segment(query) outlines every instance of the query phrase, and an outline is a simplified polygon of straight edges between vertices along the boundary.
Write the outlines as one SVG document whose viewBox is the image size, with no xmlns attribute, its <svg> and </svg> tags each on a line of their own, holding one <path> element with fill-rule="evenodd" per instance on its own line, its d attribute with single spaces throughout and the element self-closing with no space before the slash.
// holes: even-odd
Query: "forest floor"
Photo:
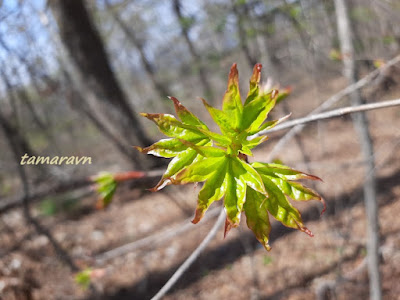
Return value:
<svg viewBox="0 0 400 300">
<path fill-rule="evenodd" d="M 368 279 L 365 264 L 366 221 L 362 197 L 363 165 L 356 136 L 349 116 L 309 125 L 301 135 L 301 140 L 293 140 L 278 156 L 285 164 L 321 177 L 325 182 L 311 185 L 326 198 L 328 211 L 320 217 L 320 203 L 295 203 L 302 213 L 307 227 L 315 234 L 312 238 L 301 232 L 288 229 L 273 222 L 271 237 L 272 250 L 268 252 L 261 247 L 246 226 L 244 216 L 240 227 L 231 231 L 226 239 L 223 238 L 223 228 L 165 299 L 316 299 L 317 292 L 324 286 L 332 286 L 337 299 L 368 299 Z M 167 192 L 151 193 L 131 189 L 126 185 L 119 189 L 114 201 L 106 210 L 94 211 L 95 196 L 87 197 L 71 210 L 50 216 L 40 216 L 41 221 L 81 267 L 92 266 L 96 271 L 92 279 L 93 287 L 102 295 L 100 299 L 148 299 L 158 291 L 178 267 L 203 239 L 215 222 L 217 213 L 193 226 L 189 221 L 195 209 L 197 189 L 192 186 L 166 187 Z M 26 226 L 21 211 L 16 209 L 0 217 L 0 299 L 23 299 L 21 285 L 33 291 L 33 299 L 91 299 L 90 292 L 78 286 L 74 280 L 74 275 L 57 257 L 47 239 Z M 400 108 L 368 112 L 376 156 L 382 242 L 382 283 L 384 299 L 396 299 L 400 293 L 400 217 Z M 309 82 L 293 84 L 293 95 L 287 101 L 290 110 L 294 112 L 292 118 L 302 116 L 345 85 L 342 79 L 331 80 L 318 91 L 309 88 Z M 151 235 L 157 235 L 134 250 L 103 262 L 94 260 L 107 251 Z M 261 160 L 283 133 L 275 133 L 265 145 L 256 151 L 254 159 Z M 384 95 L 383 99 L 394 99 L 400 95 L 400 90 L 393 90 Z M 188 228 L 168 239 L 167 234 L 183 227 Z M 274 117 L 283 114 L 282 108 L 277 108 Z M 215 212 L 220 203 L 216 203 L 209 209 Z M 35 212 L 38 216 L 44 210 L 37 206 Z M 21 294 L 12 291 L 13 285 Z"/>
</svg>

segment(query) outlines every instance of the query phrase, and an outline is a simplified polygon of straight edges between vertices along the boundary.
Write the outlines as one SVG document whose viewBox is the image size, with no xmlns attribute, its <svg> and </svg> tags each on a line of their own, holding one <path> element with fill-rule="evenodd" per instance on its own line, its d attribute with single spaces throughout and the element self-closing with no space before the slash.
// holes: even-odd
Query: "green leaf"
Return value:
<svg viewBox="0 0 400 300">
<path fill-rule="evenodd" d="M 117 183 L 114 178 L 114 174 L 106 172 L 102 172 L 98 175 L 96 176 L 91 180 L 97 184 L 96 189 L 97 193 L 99 194 L 99 198 L 97 203 L 97 207 L 100 208 L 104 208 L 108 206 L 111 202 L 117 188 Z"/>
<path fill-rule="evenodd" d="M 194 150 L 199 154 L 205 157 L 221 157 L 226 155 L 226 151 L 225 151 L 222 149 L 210 146 L 199 146 L 190 142 L 182 140 L 182 143 L 188 147 L 189 147 Z"/>
<path fill-rule="evenodd" d="M 239 124 L 240 120 L 242 116 L 243 105 L 241 99 L 238 80 L 239 80 L 237 66 L 235 62 L 231 68 L 229 75 L 227 89 L 223 98 L 222 111 L 232 119 L 232 124 L 233 128 L 237 128 Z"/>
<path fill-rule="evenodd" d="M 260 127 L 265 120 L 268 116 L 268 114 L 272 109 L 275 105 L 276 97 L 277 93 L 275 89 L 273 91 L 267 94 L 261 95 L 252 101 L 246 104 L 243 109 L 243 115 L 241 120 L 240 129 L 243 130 L 247 130 L 248 132 L 252 132 Z"/>
<path fill-rule="evenodd" d="M 252 153 L 250 148 L 247 146 L 243 144 L 240 150 L 239 151 L 244 154 L 248 156 L 253 156 L 253 153 Z"/>
<path fill-rule="evenodd" d="M 283 89 L 281 89 L 280 88 L 279 93 L 276 100 L 276 104 L 280 103 L 282 101 L 288 97 L 291 93 L 292 90 L 291 87 L 287 87 Z"/>
<path fill-rule="evenodd" d="M 192 164 L 183 170 L 179 173 L 177 175 L 173 182 L 177 184 L 183 184 L 191 182 L 201 182 L 207 180 L 213 173 L 217 169 L 226 164 L 226 156 L 222 157 L 213 157 L 207 158 Z M 190 149 L 193 151 L 197 154 L 194 150 Z"/>
<path fill-rule="evenodd" d="M 205 183 L 203 187 L 200 191 L 198 197 L 198 202 L 196 210 L 194 219 L 191 221 L 195 224 L 201 220 L 209 206 L 215 201 L 219 200 L 225 195 L 227 184 L 226 174 L 227 164 L 223 163 L 218 169 L 216 169 L 209 179 Z"/>
<path fill-rule="evenodd" d="M 210 139 L 211 139 L 220 145 L 225 146 L 227 146 L 231 144 L 232 143 L 231 139 L 223 135 L 213 132 L 210 131 L 206 129 L 199 128 L 199 131 L 209 138 Z"/>
<path fill-rule="evenodd" d="M 324 206 L 324 208 L 321 214 L 326 210 L 326 206 L 325 202 L 321 196 L 317 192 L 312 189 L 305 186 L 300 183 L 291 181 L 287 181 L 283 179 L 275 177 L 270 177 L 271 181 L 273 181 L 281 190 L 281 191 L 292 199 L 298 201 L 304 201 L 317 200 L 321 202 Z"/>
<path fill-rule="evenodd" d="M 228 167 L 228 171 L 226 175 L 227 181 L 226 195 L 224 199 L 224 204 L 227 216 L 227 222 L 229 222 L 229 228 L 238 226 L 240 222 L 240 217 L 246 197 L 246 190 L 247 186 L 243 178 L 234 173 L 234 171 L 231 163 Z M 227 234 L 227 230 L 225 230 L 225 235 Z"/>
<path fill-rule="evenodd" d="M 235 124 L 234 119 L 233 121 L 226 112 L 220 110 L 215 108 L 210 105 L 203 99 L 200 100 L 202 100 L 204 105 L 208 111 L 214 121 L 219 127 L 222 133 L 229 136 L 235 133 L 235 130 L 233 129 Z"/>
<path fill-rule="evenodd" d="M 268 121 L 264 123 L 258 128 L 254 129 L 249 132 L 249 135 L 253 135 L 259 132 L 268 130 L 285 121 L 291 116 L 291 113 L 277 120 Z"/>
<path fill-rule="evenodd" d="M 75 282 L 82 288 L 86 290 L 90 285 L 91 281 L 91 277 L 92 269 L 90 268 L 88 268 L 76 274 L 74 280 L 75 278 Z"/>
<path fill-rule="evenodd" d="M 177 98 L 173 97 L 167 97 L 172 100 L 174 104 L 175 110 L 178 116 L 184 124 L 192 125 L 196 126 L 200 126 L 201 128 L 208 129 L 207 126 L 192 113 L 184 106 L 181 103 Z"/>
<path fill-rule="evenodd" d="M 157 191 L 161 189 L 166 185 L 172 182 L 173 178 L 172 177 L 185 168 L 195 162 L 203 159 L 203 156 L 199 155 L 197 151 L 191 148 L 187 148 L 186 150 L 179 153 L 169 164 L 166 171 L 159 182 L 155 187 L 150 190 L 153 191 Z M 204 145 L 210 142 L 203 140 L 197 144 Z"/>
<path fill-rule="evenodd" d="M 163 139 L 146 148 L 142 148 L 137 146 L 135 148 L 142 153 L 148 154 L 152 154 L 152 155 L 161 157 L 170 158 L 177 156 L 178 154 L 187 149 L 187 146 L 182 143 L 179 139 L 171 138 L 169 139 Z M 196 140 L 192 140 L 192 142 L 194 142 L 198 141 L 198 139 Z"/>
<path fill-rule="evenodd" d="M 244 145 L 250 149 L 251 149 L 257 146 L 267 140 L 269 138 L 266 136 L 259 136 L 261 137 L 252 138 L 254 139 L 244 141 L 243 144 Z"/>
<path fill-rule="evenodd" d="M 190 141 L 195 140 L 200 138 L 204 138 L 204 136 L 195 126 L 184 124 L 176 119 L 173 115 L 167 114 L 152 114 L 142 113 L 141 115 L 156 123 L 160 131 L 166 135 L 172 137 L 186 140 Z"/>
<path fill-rule="evenodd" d="M 256 162 L 252 164 L 252 167 L 256 169 L 261 175 L 276 176 L 282 178 L 286 180 L 291 180 L 306 179 L 317 180 L 322 181 L 319 177 L 301 172 L 280 164 L 270 164 Z"/>
<path fill-rule="evenodd" d="M 256 64 L 253 69 L 253 73 L 250 80 L 250 85 L 249 92 L 246 99 L 245 104 L 245 106 L 250 102 L 257 98 L 259 94 L 259 81 L 260 81 L 262 65 L 260 64 Z"/>
<path fill-rule="evenodd" d="M 256 237 L 268 252 L 271 248 L 269 244 L 269 236 L 271 229 L 269 219 L 268 210 L 265 199 L 265 196 L 249 188 L 247 190 L 246 201 L 244 205 L 244 210 L 246 215 L 246 219 L 247 225 L 254 233 Z"/>
<path fill-rule="evenodd" d="M 298 210 L 292 206 L 278 186 L 273 183 L 267 176 L 261 175 L 264 185 L 268 192 L 268 198 L 265 199 L 265 204 L 268 210 L 274 218 L 281 222 L 285 226 L 293 228 L 298 229 L 312 236 L 311 231 L 307 229 L 304 225 L 302 221 L 301 216 Z"/>
<path fill-rule="evenodd" d="M 259 174 L 248 164 L 236 157 L 228 157 L 229 163 L 227 171 L 227 191 L 224 202 L 227 215 L 227 222 L 229 222 L 229 228 L 238 226 L 240 221 L 240 215 L 243 209 L 243 206 L 246 199 L 246 187 L 249 186 L 254 189 L 263 194 L 266 194 L 263 182 Z"/>
<path fill-rule="evenodd" d="M 260 175 L 252 166 L 238 158 L 232 158 L 232 163 L 234 174 L 237 175 L 241 176 L 245 181 L 247 185 L 248 185 L 255 190 L 263 194 L 267 193 Z"/>
</svg>

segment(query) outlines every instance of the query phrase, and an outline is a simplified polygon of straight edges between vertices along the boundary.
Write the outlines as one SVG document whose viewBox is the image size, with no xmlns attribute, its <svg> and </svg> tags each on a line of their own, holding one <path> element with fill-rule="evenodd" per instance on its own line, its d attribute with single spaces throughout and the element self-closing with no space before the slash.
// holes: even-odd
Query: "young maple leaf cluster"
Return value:
<svg viewBox="0 0 400 300">
<path fill-rule="evenodd" d="M 295 180 L 302 179 L 320 180 L 318 177 L 301 172 L 280 164 L 248 163 L 247 156 L 252 156 L 251 149 L 265 141 L 268 136 L 256 136 L 258 132 L 270 129 L 287 118 L 287 116 L 278 120 L 266 121 L 268 115 L 278 100 L 278 90 L 274 89 L 268 92 L 262 90 L 259 85 L 262 64 L 256 64 L 250 81 L 250 90 L 243 105 L 239 91 L 237 66 L 233 64 L 230 71 L 227 90 L 223 98 L 222 110 L 212 107 L 203 99 L 203 103 L 213 119 L 220 129 L 221 133 L 212 132 L 205 124 L 185 107 L 174 97 L 169 98 L 174 102 L 176 113 L 180 120 L 169 114 L 141 114 L 145 117 L 153 121 L 162 133 L 170 138 L 161 140 L 146 148 L 135 147 L 141 152 L 167 158 L 173 158 L 161 180 L 152 190 L 157 191 L 169 184 L 180 184 L 205 182 L 198 195 L 198 202 L 193 223 L 199 222 L 211 204 L 223 198 L 226 213 L 225 236 L 230 229 L 239 225 L 241 213 L 245 212 L 248 226 L 266 249 L 271 250 L 268 241 L 270 230 L 269 214 L 286 226 L 300 230 L 312 236 L 311 232 L 304 226 L 299 211 L 288 201 L 287 196 L 298 201 L 318 200 L 323 202 L 322 198 L 313 190 L 304 186 Z"/>
</svg>

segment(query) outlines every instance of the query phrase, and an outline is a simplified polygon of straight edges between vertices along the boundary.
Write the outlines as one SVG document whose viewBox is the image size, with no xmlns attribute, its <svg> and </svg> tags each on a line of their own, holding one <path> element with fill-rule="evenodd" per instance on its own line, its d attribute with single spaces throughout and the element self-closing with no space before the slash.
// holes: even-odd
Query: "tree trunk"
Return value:
<svg viewBox="0 0 400 300">
<path fill-rule="evenodd" d="M 353 114 L 353 122 L 357 132 L 361 146 L 362 153 L 366 164 L 364 187 L 364 198 L 366 210 L 367 222 L 367 252 L 369 279 L 370 299 L 377 300 L 382 300 L 380 272 L 379 271 L 379 227 L 378 208 L 376 196 L 376 182 L 375 177 L 372 140 L 368 128 L 368 122 L 365 113 Z M 352 41 L 352 30 L 345 0 L 335 0 L 335 6 L 338 30 L 338 37 L 339 37 L 344 66 L 344 74 L 350 84 L 356 83 L 358 76 L 354 56 L 354 49 Z M 350 95 L 350 97 L 353 105 L 358 105 L 364 102 L 358 89 Z"/>
<path fill-rule="evenodd" d="M 98 32 L 84 4 L 83 0 L 65 1 L 61 0 L 50 0 L 50 6 L 57 22 L 60 36 L 71 58 L 80 74 L 82 83 L 95 95 L 96 103 L 101 108 L 101 112 L 106 118 L 111 123 L 119 130 L 121 135 L 128 140 L 131 144 L 136 142 L 142 145 L 147 145 L 151 144 L 151 140 L 147 137 L 135 113 L 129 104 L 128 100 L 117 80 L 113 72 L 105 49 Z M 144 159 L 135 161 L 139 164 Z"/>
<path fill-rule="evenodd" d="M 192 41 L 189 36 L 189 28 L 184 21 L 185 19 L 182 14 L 181 7 L 181 0 L 173 0 L 173 10 L 176 17 L 180 25 L 182 34 L 191 55 L 194 63 L 198 67 L 200 80 L 207 98 L 211 98 L 214 102 L 212 89 L 207 77 L 205 68 L 204 67 L 200 56 L 197 52 Z"/>
</svg>

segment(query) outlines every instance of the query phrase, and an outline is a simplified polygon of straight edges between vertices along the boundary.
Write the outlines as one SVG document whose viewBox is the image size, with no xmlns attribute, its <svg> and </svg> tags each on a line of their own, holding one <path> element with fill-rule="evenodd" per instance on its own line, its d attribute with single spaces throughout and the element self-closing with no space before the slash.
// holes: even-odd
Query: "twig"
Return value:
<svg viewBox="0 0 400 300">
<path fill-rule="evenodd" d="M 351 106 L 337 109 L 318 114 L 313 114 L 306 117 L 300 118 L 290 121 L 284 123 L 273 128 L 269 130 L 261 132 L 256 136 L 278 131 L 292 127 L 298 128 L 294 126 L 299 126 L 306 123 L 327 119 L 338 117 L 348 114 L 353 113 L 371 110 L 386 108 L 400 105 L 400 99 L 396 99 L 394 100 L 390 100 L 376 103 L 359 105 L 360 106 Z"/>
<path fill-rule="evenodd" d="M 225 213 L 224 209 L 221 209 L 221 212 L 216 222 L 210 231 L 199 246 L 198 246 L 186 260 L 177 270 L 167 282 L 151 300 L 158 300 L 162 298 L 174 285 L 184 273 L 197 258 L 200 254 L 206 247 L 216 234 L 218 230 L 223 224 L 225 220 Z"/>
<path fill-rule="evenodd" d="M 187 219 L 173 228 L 160 232 L 132 242 L 113 249 L 103 253 L 99 254 L 94 258 L 96 265 L 101 265 L 109 260 L 142 248 L 147 246 L 151 244 L 153 246 L 156 244 L 160 244 L 168 240 L 189 230 L 194 228 L 193 224 L 189 221 L 192 219 Z M 218 208 L 214 208 L 207 212 L 203 220 L 214 218 L 218 214 L 219 210 Z"/>
<path fill-rule="evenodd" d="M 29 194 L 28 199 L 31 203 L 32 202 L 36 201 L 48 196 L 63 193 L 75 189 L 87 187 L 93 184 L 93 181 L 89 178 L 82 178 L 74 180 L 68 182 L 62 183 L 57 184 L 38 191 L 33 192 Z M 20 206 L 23 204 L 24 195 L 20 196 L 6 199 L 2 199 L 0 203 L 0 214 Z M 149 179 L 161 176 L 164 172 L 164 170 L 153 170 L 146 173 L 145 179 Z"/>
<path fill-rule="evenodd" d="M 307 115 L 309 116 L 320 112 L 327 109 L 336 103 L 344 97 L 348 95 L 356 90 L 361 88 L 372 82 L 374 79 L 392 66 L 400 62 L 400 55 L 399 55 L 389 61 L 383 66 L 375 70 L 354 84 L 348 86 L 329 98 L 319 106 Z M 279 141 L 275 146 L 273 150 L 268 154 L 267 159 L 269 161 L 273 159 L 292 138 L 304 128 L 304 125 L 298 125 L 285 134 Z"/>
</svg>

